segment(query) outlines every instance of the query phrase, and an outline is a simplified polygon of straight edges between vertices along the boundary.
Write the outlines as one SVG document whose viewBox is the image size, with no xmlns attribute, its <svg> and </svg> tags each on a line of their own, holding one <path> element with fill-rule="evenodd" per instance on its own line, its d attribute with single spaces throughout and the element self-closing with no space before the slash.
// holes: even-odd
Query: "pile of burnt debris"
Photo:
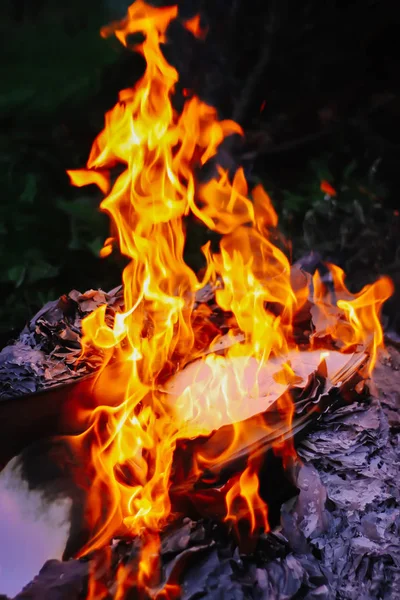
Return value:
<svg viewBox="0 0 400 600">
<path fill-rule="evenodd" d="M 123 304 L 122 285 L 107 293 L 100 290 L 90 290 L 83 294 L 74 290 L 54 301 L 49 302 L 31 319 L 15 342 L 5 347 L 0 353 L 0 400 L 33 392 L 72 380 L 94 371 L 101 363 L 101 355 L 95 354 L 80 362 L 82 333 L 82 319 L 100 305 L 107 304 L 107 313 L 110 319 Z"/>
<path fill-rule="evenodd" d="M 298 447 L 300 457 L 295 476 L 297 493 L 281 506 L 279 523 L 268 533 L 261 536 L 253 548 L 243 550 L 227 527 L 209 520 L 192 520 L 186 517 L 163 535 L 161 548 L 162 580 L 154 583 L 154 596 L 166 585 L 180 584 L 180 599 L 191 600 L 203 598 L 224 599 L 321 599 L 336 598 L 385 599 L 400 597 L 400 492 L 398 484 L 400 459 L 399 433 L 400 429 L 399 405 L 400 353 L 390 348 L 389 355 L 377 368 L 376 378 L 379 395 L 367 395 L 362 400 L 324 415 Z M 109 591 L 109 598 L 113 598 L 116 591 L 116 573 L 120 564 L 136 569 L 140 540 L 114 539 L 111 544 L 111 559 L 105 550 L 79 560 L 47 562 L 37 577 L 15 598 L 35 600 L 76 600 L 86 597 L 89 573 Z M 139 597 L 135 589 L 128 598 Z"/>
<path fill-rule="evenodd" d="M 251 599 L 385 599 L 400 597 L 400 491 L 398 483 L 400 472 L 400 354 L 392 345 L 375 369 L 374 381 L 358 389 L 351 403 L 342 403 L 340 408 L 322 413 L 297 446 L 299 458 L 289 475 L 290 481 L 285 499 L 281 497 L 281 482 L 267 474 L 264 485 L 271 510 L 271 530 L 247 546 L 240 542 L 227 525 L 208 518 L 183 517 L 163 533 L 160 556 L 161 576 L 149 591 L 150 597 L 155 597 L 163 590 L 179 585 L 179 599 L 190 600 L 205 598 L 232 600 Z M 82 319 L 100 305 L 106 303 L 110 321 L 123 304 L 122 288 L 117 288 L 107 294 L 101 291 L 73 292 L 46 306 L 31 320 L 15 343 L 0 352 L 0 399 L 9 399 L 73 380 L 96 370 L 101 360 L 99 355 L 81 360 Z M 102 598 L 114 598 L 116 593 L 116 574 L 122 564 L 126 570 L 136 570 L 141 543 L 139 539 L 113 539 L 108 548 L 78 560 L 48 561 L 37 576 L 16 598 L 20 600 L 75 600 L 87 598 L 89 574 L 103 588 Z M 200 303 L 211 303 L 215 328 L 223 335 L 224 327 L 215 309 L 212 290 L 204 289 L 196 300 Z M 145 598 L 142 592 L 132 589 L 126 598 Z"/>
</svg>

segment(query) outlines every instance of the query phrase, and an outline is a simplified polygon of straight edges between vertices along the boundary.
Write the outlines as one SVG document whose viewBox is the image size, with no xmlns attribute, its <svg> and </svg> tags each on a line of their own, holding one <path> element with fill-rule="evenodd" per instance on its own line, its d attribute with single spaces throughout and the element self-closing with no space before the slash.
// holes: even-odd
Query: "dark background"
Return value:
<svg viewBox="0 0 400 600">
<path fill-rule="evenodd" d="M 218 107 L 221 116 L 237 119 L 247 131 L 246 142 L 229 142 L 225 152 L 231 165 L 243 163 L 251 183 L 263 182 L 280 215 L 280 226 L 290 243 L 293 260 L 312 250 L 341 265 L 348 272 L 350 284 L 356 288 L 384 272 L 400 284 L 400 227 L 398 187 L 400 149 L 399 136 L 400 113 L 398 41 L 399 28 L 392 0 L 339 1 L 235 0 L 187 0 L 178 3 L 183 17 L 191 17 L 200 9 L 204 25 L 210 27 L 206 42 L 195 41 L 177 22 L 170 27 L 171 44 L 164 51 L 181 72 L 180 90 L 186 87 Z M 118 258 L 98 259 L 98 252 L 108 232 L 108 219 L 96 210 L 101 198 L 95 188 L 71 188 L 64 170 L 84 166 L 94 137 L 102 129 L 104 112 L 116 102 L 118 90 L 133 84 L 143 71 L 142 58 L 124 51 L 115 40 L 103 40 L 99 35 L 100 26 L 123 15 L 128 1 L 71 0 L 63 5 L 47 0 L 3 0 L 0 10 L 2 57 L 0 69 L 0 187 L 0 342 L 5 343 L 45 302 L 73 289 L 110 288 L 119 283 L 122 265 Z M 191 222 L 191 242 L 187 249 L 188 261 L 198 267 L 198 247 L 208 233 Z M 338 191 L 335 198 L 326 196 L 319 186 L 324 179 Z M 396 326 L 397 297 L 389 305 L 389 315 Z"/>
</svg>

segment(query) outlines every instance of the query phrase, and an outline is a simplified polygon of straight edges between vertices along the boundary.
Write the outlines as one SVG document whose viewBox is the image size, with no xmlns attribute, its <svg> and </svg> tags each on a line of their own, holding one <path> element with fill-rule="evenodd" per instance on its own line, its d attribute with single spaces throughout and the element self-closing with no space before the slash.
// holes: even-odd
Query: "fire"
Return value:
<svg viewBox="0 0 400 600">
<path fill-rule="evenodd" d="M 258 526 L 264 531 L 268 531 L 267 507 L 261 499 L 259 495 L 259 482 L 257 474 L 249 465 L 241 475 L 235 478 L 232 486 L 226 494 L 226 498 L 227 514 L 225 518 L 226 521 L 231 521 L 235 527 L 241 516 L 249 521 L 250 532 L 253 534 Z M 236 503 L 242 503 L 242 507 L 239 509 L 233 505 Z"/>
<path fill-rule="evenodd" d="M 138 0 L 129 9 L 126 19 L 102 29 L 102 36 L 115 35 L 123 45 L 129 47 L 131 34 L 142 33 L 145 40 L 133 48 L 144 56 L 147 67 L 141 80 L 132 88 L 121 91 L 117 105 L 106 114 L 104 129 L 95 140 L 85 169 L 68 172 L 75 186 L 96 183 L 106 195 L 100 208 L 110 215 L 117 236 L 106 241 L 101 255 L 108 255 L 116 243 L 129 262 L 123 273 L 125 310 L 110 325 L 105 305 L 84 320 L 84 352 L 98 351 L 104 356 L 104 368 L 111 361 L 120 365 L 118 378 L 110 379 L 102 393 L 110 400 L 90 414 L 91 426 L 75 443 L 90 448 L 92 472 L 86 515 L 93 534 L 81 554 L 105 545 L 118 530 L 143 538 L 143 548 L 136 575 L 120 571 L 119 580 L 150 588 L 157 564 L 158 536 L 171 514 L 170 487 L 174 453 L 178 441 L 204 436 L 228 422 L 234 424 L 234 435 L 225 447 L 218 450 L 219 456 L 228 453 L 249 434 L 242 422 L 242 405 L 255 403 L 260 394 L 264 366 L 280 358 L 279 374 L 267 384 L 280 390 L 298 377 L 283 357 L 296 348 L 292 333 L 293 318 L 307 300 L 308 286 L 292 289 L 290 264 L 284 253 L 271 242 L 270 229 L 277 226 L 277 217 L 269 197 L 260 186 L 250 191 L 242 168 L 232 177 L 220 168 L 215 179 L 199 185 L 194 170 L 214 157 L 225 136 L 243 133 L 237 123 L 217 119 L 216 110 L 195 96 L 188 98 L 180 115 L 173 107 L 172 99 L 178 78 L 177 70 L 168 64 L 160 48 L 171 20 L 178 18 L 178 7 L 156 8 Z M 343 323 L 323 307 L 326 299 L 321 281 L 314 279 L 315 298 L 328 323 L 328 333 L 342 344 L 343 352 L 360 343 L 367 344 L 374 358 L 383 338 L 378 311 L 392 290 L 387 278 L 353 296 L 345 289 L 341 270 L 331 267 L 340 300 L 332 305 L 344 315 Z M 198 357 L 201 335 L 211 347 L 219 341 L 221 333 L 197 325 L 207 322 L 207 306 L 194 309 L 194 294 L 208 282 L 215 284 L 217 304 L 230 316 L 232 342 L 221 357 L 213 353 L 199 360 L 207 372 L 207 382 L 187 386 L 174 402 L 169 401 L 164 384 L 172 374 Z M 226 521 L 237 522 L 237 511 L 248 520 L 251 532 L 268 528 L 267 509 L 260 496 L 256 461 L 250 459 L 247 468 L 231 483 L 226 495 Z M 207 267 L 201 281 L 184 260 L 185 218 L 191 212 L 205 226 L 221 235 L 219 252 L 213 252 L 209 243 L 203 249 Z M 289 424 L 293 413 L 291 402 L 283 395 L 278 407 Z M 185 24 L 195 35 L 203 35 L 198 17 Z M 290 443 L 277 442 L 277 453 L 293 455 Z M 111 171 L 118 165 L 124 167 L 111 186 Z M 211 459 L 198 455 L 196 463 L 199 470 Z"/>
<path fill-rule="evenodd" d="M 332 337 L 341 347 L 343 351 L 350 351 L 355 349 L 359 346 L 368 347 L 371 355 L 369 366 L 369 372 L 371 373 L 375 364 L 378 350 L 383 345 L 383 334 L 379 319 L 380 311 L 384 302 L 391 294 L 393 289 L 391 280 L 387 277 L 382 277 L 373 284 L 365 286 L 359 293 L 352 294 L 345 285 L 345 272 L 336 265 L 327 264 L 333 284 L 334 293 L 330 292 L 322 282 L 318 272 L 313 276 L 315 312 L 314 321 L 319 332 Z"/>
<path fill-rule="evenodd" d="M 185 22 L 184 27 L 189 31 L 196 37 L 201 38 L 199 39 L 204 39 L 207 33 L 207 28 L 202 28 L 201 25 L 200 15 L 195 15 L 193 18 Z"/>
</svg>

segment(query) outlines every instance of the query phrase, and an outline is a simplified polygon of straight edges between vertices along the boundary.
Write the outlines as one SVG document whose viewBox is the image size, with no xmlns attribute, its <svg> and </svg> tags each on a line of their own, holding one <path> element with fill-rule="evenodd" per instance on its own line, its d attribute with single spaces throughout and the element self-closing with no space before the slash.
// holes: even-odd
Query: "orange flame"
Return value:
<svg viewBox="0 0 400 600">
<path fill-rule="evenodd" d="M 337 196 L 337 192 L 329 182 L 325 180 L 322 180 L 320 184 L 320 189 L 326 194 L 333 197 Z"/>
<path fill-rule="evenodd" d="M 354 351 L 359 346 L 368 349 L 370 353 L 369 372 L 371 373 L 376 362 L 378 349 L 383 345 L 383 334 L 379 318 L 382 305 L 393 293 L 393 285 L 389 277 L 382 277 L 373 284 L 366 285 L 360 292 L 353 294 L 349 291 L 344 282 L 345 272 L 336 265 L 328 264 L 327 266 L 331 275 L 334 289 L 334 298 L 322 282 L 318 272 L 313 276 L 314 294 L 314 319 L 319 335 L 325 334 L 330 336 L 339 343 L 342 351 Z"/>
<path fill-rule="evenodd" d="M 191 32 L 194 36 L 200 39 L 205 39 L 208 29 L 201 26 L 201 22 L 200 15 L 196 15 L 191 19 L 187 20 L 184 25 L 187 30 Z"/>
<path fill-rule="evenodd" d="M 253 535 L 258 527 L 263 531 L 268 531 L 267 507 L 259 495 L 259 481 L 256 472 L 252 470 L 251 466 L 248 466 L 241 475 L 236 477 L 231 488 L 226 495 L 227 514 L 224 520 L 231 521 L 235 527 L 242 516 L 249 521 L 250 531 Z"/>
<path fill-rule="evenodd" d="M 263 411 L 270 391 L 277 390 L 279 410 L 289 425 L 294 411 L 285 387 L 298 377 L 289 364 L 277 367 L 275 379 L 265 375 L 264 366 L 296 349 L 292 333 L 293 318 L 307 300 L 307 287 L 292 289 L 290 264 L 285 254 L 272 243 L 269 231 L 277 225 L 277 217 L 269 197 L 259 185 L 250 194 L 243 169 L 239 169 L 232 179 L 220 168 L 217 178 L 201 185 L 195 181 L 194 166 L 211 160 L 225 136 L 242 133 L 240 126 L 231 121 L 218 121 L 216 110 L 195 97 L 188 98 L 180 115 L 175 110 L 171 100 L 179 73 L 165 60 L 160 48 L 170 22 L 178 16 L 178 7 L 156 8 L 138 0 L 129 8 L 127 18 L 102 29 L 102 36 L 114 35 L 127 47 L 131 34 L 142 33 L 145 40 L 135 48 L 146 58 L 146 71 L 135 87 L 121 91 L 117 105 L 105 115 L 105 127 L 93 144 L 86 169 L 68 173 L 75 186 L 96 183 L 107 195 L 100 205 L 113 221 L 121 253 L 130 258 L 123 275 L 125 309 L 111 323 L 104 305 L 83 320 L 84 352 L 101 351 L 105 365 L 111 361 L 120 364 L 118 378 L 108 378 L 106 369 L 102 376 L 104 402 L 90 416 L 90 427 L 75 443 L 90 449 L 92 471 L 86 511 L 92 537 L 80 553 L 102 547 L 118 530 L 143 537 L 143 548 L 136 574 L 120 570 L 120 597 L 127 581 L 151 588 L 157 567 L 158 535 L 170 516 L 171 506 L 169 491 L 174 452 L 178 441 L 205 435 L 227 423 L 233 424 L 232 436 L 223 448 L 215 448 L 214 459 L 229 455 L 248 435 L 242 409 L 245 403 L 253 405 L 253 414 Z M 331 267 L 340 298 L 334 310 L 341 310 L 346 318 L 340 325 L 325 311 L 330 334 L 347 349 L 361 342 L 369 344 L 373 359 L 383 340 L 378 311 L 391 290 L 391 283 L 385 278 L 352 297 L 346 289 L 339 269 Z M 212 352 L 201 360 L 193 380 L 176 398 L 163 387 L 169 375 L 198 357 L 200 348 L 217 347 L 222 335 L 209 321 L 206 305 L 194 309 L 194 294 L 209 281 L 216 285 L 216 302 L 230 317 L 229 346 L 221 357 Z M 235 521 L 237 504 L 249 522 L 251 531 L 268 528 L 267 509 L 259 494 L 257 464 L 251 457 L 247 467 L 231 484 L 226 496 L 226 520 Z M 207 265 L 201 282 L 184 260 L 185 229 L 184 218 L 189 212 L 222 237 L 219 252 L 213 252 L 207 243 L 203 249 Z M 314 278 L 315 300 L 323 309 L 327 293 L 319 280 Z M 276 451 L 291 456 L 294 451 L 286 442 L 277 440 Z M 117 165 L 125 167 L 110 189 L 110 171 Z M 198 453 L 195 463 L 200 470 L 212 459 Z M 197 35 L 200 23 L 197 19 L 185 25 Z M 109 255 L 114 239 L 107 239 L 101 255 Z M 255 428 L 268 427 L 257 418 L 252 421 Z M 196 376 L 206 370 L 206 380 Z"/>
</svg>

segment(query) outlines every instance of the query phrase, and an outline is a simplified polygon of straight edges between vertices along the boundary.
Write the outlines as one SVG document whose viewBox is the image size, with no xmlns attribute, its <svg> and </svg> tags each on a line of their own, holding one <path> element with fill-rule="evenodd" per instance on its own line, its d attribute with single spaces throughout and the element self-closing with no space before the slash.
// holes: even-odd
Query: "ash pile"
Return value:
<svg viewBox="0 0 400 600">
<path fill-rule="evenodd" d="M 398 395 L 400 356 L 398 352 L 390 349 L 391 360 L 378 367 L 379 378 L 389 383 L 390 390 L 380 388 L 380 399 L 367 396 L 361 401 L 325 415 L 298 448 L 302 463 L 298 465 L 296 476 L 297 494 L 282 505 L 280 523 L 270 532 L 261 536 L 252 550 L 243 552 L 230 531 L 211 520 L 193 520 L 186 518 L 163 536 L 160 559 L 162 563 L 163 580 L 154 590 L 154 598 L 162 588 L 179 584 L 181 600 L 214 599 L 234 600 L 255 599 L 300 599 L 315 600 L 335 598 L 388 599 L 400 597 L 400 548 L 399 543 L 400 511 L 398 479 L 400 466 Z M 37 578 L 15 597 L 19 600 L 76 600 L 86 598 L 89 573 L 94 573 L 97 585 L 108 592 L 107 598 L 114 598 L 116 591 L 116 575 L 119 565 L 136 567 L 140 541 L 120 539 L 111 541 L 110 554 L 105 550 L 80 560 L 50 561 L 44 565 Z M 141 597 L 135 589 L 128 598 Z"/>
</svg>

